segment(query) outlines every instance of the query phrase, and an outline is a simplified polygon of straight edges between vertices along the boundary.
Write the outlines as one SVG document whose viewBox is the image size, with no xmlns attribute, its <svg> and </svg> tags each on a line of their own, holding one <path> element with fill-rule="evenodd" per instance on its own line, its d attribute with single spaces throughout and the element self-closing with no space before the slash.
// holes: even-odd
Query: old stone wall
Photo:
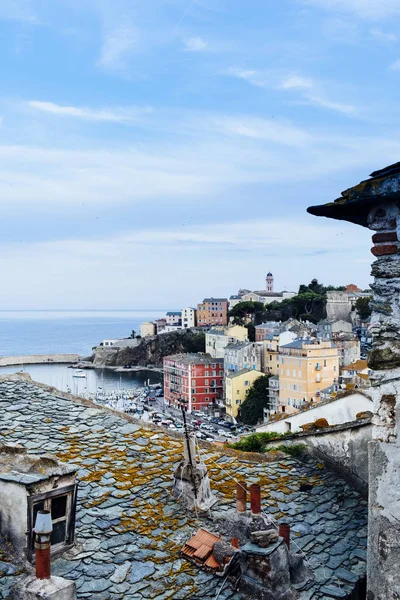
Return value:
<svg viewBox="0 0 400 600">
<path fill-rule="evenodd" d="M 370 419 L 361 419 L 354 422 L 319 430 L 312 433 L 299 433 L 279 441 L 270 442 L 267 448 L 285 445 L 305 444 L 309 452 L 322 461 L 351 485 L 366 496 L 368 489 L 368 445 L 372 438 L 372 427 Z"/>
<path fill-rule="evenodd" d="M 352 310 L 352 306 L 349 298 L 346 292 L 336 291 L 327 292 L 327 300 L 326 307 L 327 319 L 342 320 L 351 323 L 352 321 L 351 316 Z"/>
</svg>

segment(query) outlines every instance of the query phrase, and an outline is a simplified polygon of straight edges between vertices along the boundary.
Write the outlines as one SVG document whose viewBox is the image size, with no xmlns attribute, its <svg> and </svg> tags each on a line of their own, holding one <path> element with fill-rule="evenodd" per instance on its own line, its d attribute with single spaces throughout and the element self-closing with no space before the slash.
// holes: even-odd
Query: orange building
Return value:
<svg viewBox="0 0 400 600">
<path fill-rule="evenodd" d="M 227 325 L 228 321 L 228 300 L 225 298 L 205 298 L 201 304 L 198 304 L 197 311 L 197 323 L 199 327 L 204 326 Z"/>
<path fill-rule="evenodd" d="M 346 287 L 346 292 L 349 293 L 362 292 L 362 291 L 357 285 L 353 284 L 348 284 Z"/>
</svg>

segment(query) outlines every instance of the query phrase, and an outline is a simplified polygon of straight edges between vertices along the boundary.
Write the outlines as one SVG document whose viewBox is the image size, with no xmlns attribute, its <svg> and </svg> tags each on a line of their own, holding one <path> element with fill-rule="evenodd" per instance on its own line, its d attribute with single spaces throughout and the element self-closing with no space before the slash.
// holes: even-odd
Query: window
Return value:
<svg viewBox="0 0 400 600">
<path fill-rule="evenodd" d="M 301 378 L 302 376 L 302 371 L 298 371 L 298 377 Z"/>
<path fill-rule="evenodd" d="M 205 385 L 209 385 L 209 380 L 207 379 L 205 379 Z"/>
<path fill-rule="evenodd" d="M 75 526 L 76 500 L 77 492 L 77 483 L 66 487 L 28 497 L 28 559 L 32 560 L 34 553 L 34 536 L 33 529 L 35 524 L 38 511 L 43 510 L 47 510 L 51 512 L 53 528 L 51 536 L 51 554 L 57 554 L 63 549 L 72 545 L 74 540 Z"/>
<path fill-rule="evenodd" d="M 196 385 L 196 380 L 192 380 L 192 384 L 194 388 Z"/>
<path fill-rule="evenodd" d="M 206 397 L 205 400 L 207 402 L 211 401 L 210 400 L 209 397 Z"/>
<path fill-rule="evenodd" d="M 209 372 L 207 371 L 205 371 L 205 376 L 208 377 L 209 376 Z"/>
<path fill-rule="evenodd" d="M 327 365 L 327 362 L 325 358 L 324 363 L 324 367 L 328 366 Z"/>
</svg>

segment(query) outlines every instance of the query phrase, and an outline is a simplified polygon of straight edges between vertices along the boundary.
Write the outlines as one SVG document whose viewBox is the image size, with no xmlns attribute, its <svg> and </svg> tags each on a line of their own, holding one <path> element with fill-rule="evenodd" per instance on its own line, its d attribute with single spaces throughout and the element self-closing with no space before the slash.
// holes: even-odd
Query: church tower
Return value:
<svg viewBox="0 0 400 600">
<path fill-rule="evenodd" d="M 271 272 L 269 272 L 266 277 L 266 291 L 269 292 L 273 292 L 274 290 L 274 280 L 273 276 Z"/>
</svg>

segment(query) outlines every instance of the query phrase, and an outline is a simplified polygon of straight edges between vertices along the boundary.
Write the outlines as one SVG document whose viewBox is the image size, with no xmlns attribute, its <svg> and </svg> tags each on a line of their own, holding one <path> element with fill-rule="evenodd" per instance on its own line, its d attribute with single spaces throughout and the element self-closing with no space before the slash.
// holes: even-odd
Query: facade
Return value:
<svg viewBox="0 0 400 600">
<path fill-rule="evenodd" d="M 255 326 L 255 338 L 256 342 L 261 342 L 269 336 L 272 335 L 277 335 L 281 332 L 282 323 L 275 321 L 269 321 L 271 322 L 266 322 L 259 325 Z"/>
<path fill-rule="evenodd" d="M 224 355 L 225 372 L 236 372 L 249 369 L 254 370 L 261 371 L 262 353 L 262 347 L 260 344 L 246 341 L 237 341 L 229 343 L 225 348 Z"/>
<path fill-rule="evenodd" d="M 226 346 L 231 343 L 237 341 L 248 341 L 248 329 L 239 325 L 229 327 L 224 328 L 222 327 L 212 329 L 206 333 L 206 352 L 215 358 L 223 358 Z"/>
<path fill-rule="evenodd" d="M 348 321 L 343 320 L 339 319 L 335 320 L 324 319 L 317 324 L 317 338 L 325 340 L 332 340 L 335 334 L 344 333 L 352 333 L 352 324 Z"/>
<path fill-rule="evenodd" d="M 229 420 L 235 422 L 238 415 L 238 412 L 242 403 L 245 399 L 246 393 L 253 384 L 255 380 L 264 375 L 263 373 L 259 371 L 246 369 L 241 371 L 227 373 L 225 379 L 225 393 L 226 415 Z"/>
<path fill-rule="evenodd" d="M 286 331 L 274 336 L 273 335 L 267 336 L 267 339 L 263 340 L 262 345 L 263 350 L 262 353 L 263 360 L 262 369 L 265 374 L 279 375 L 279 367 L 280 363 L 279 356 L 279 347 L 290 343 L 296 339 L 296 334 L 290 331 Z"/>
<path fill-rule="evenodd" d="M 197 321 L 197 311 L 195 308 L 190 307 L 182 309 L 182 328 L 186 329 L 187 328 L 192 328 L 196 327 Z"/>
<path fill-rule="evenodd" d="M 228 307 L 230 311 L 233 307 L 242 302 L 242 297 L 239 295 L 231 295 L 229 298 L 228 303 Z"/>
<path fill-rule="evenodd" d="M 156 329 L 157 334 L 161 332 L 165 329 L 167 322 L 166 318 L 160 318 L 155 321 Z"/>
<path fill-rule="evenodd" d="M 359 393 L 355 393 L 337 397 L 330 401 L 309 406 L 303 410 L 291 415 L 282 415 L 257 428 L 257 432 L 295 433 L 301 431 L 301 427 L 322 418 L 326 419 L 331 426 L 338 425 L 356 420 L 356 414 L 367 411 L 371 412 L 373 407 L 371 399 Z"/>
<path fill-rule="evenodd" d="M 348 284 L 346 287 L 346 292 L 349 294 L 360 292 L 362 292 L 362 291 L 357 285 L 353 284 Z"/>
<path fill-rule="evenodd" d="M 228 300 L 225 298 L 205 298 L 202 303 L 199 304 L 197 308 L 197 318 L 198 326 L 225 326 L 228 322 Z"/>
<path fill-rule="evenodd" d="M 182 327 L 179 323 L 178 325 L 166 325 L 165 328 L 159 333 L 161 334 L 175 332 L 179 331 L 180 332 L 182 331 Z"/>
<path fill-rule="evenodd" d="M 251 291 L 243 295 L 241 301 L 248 301 L 259 302 L 265 304 L 269 304 L 275 302 L 281 302 L 286 299 L 290 299 L 296 295 L 296 293 L 287 291 L 279 292 L 273 292 L 262 290 L 258 291 Z"/>
<path fill-rule="evenodd" d="M 142 338 L 155 335 L 156 333 L 156 327 L 155 323 L 150 322 L 146 322 L 141 324 L 140 329 L 140 335 Z"/>
<path fill-rule="evenodd" d="M 274 280 L 273 276 L 271 272 L 269 272 L 266 277 L 266 291 L 269 292 L 274 292 Z"/>
<path fill-rule="evenodd" d="M 340 360 L 340 367 L 351 364 L 359 360 L 361 356 L 361 345 L 359 339 L 353 334 L 341 334 L 334 336 L 333 341 L 338 349 Z"/>
<path fill-rule="evenodd" d="M 181 311 L 170 311 L 166 313 L 166 325 L 178 326 L 182 324 L 182 315 Z"/>
<path fill-rule="evenodd" d="M 268 422 L 270 415 L 279 412 L 279 375 L 275 375 L 270 377 L 268 382 L 269 386 L 269 404 L 268 408 L 264 409 L 264 420 Z"/>
<path fill-rule="evenodd" d="M 280 412 L 292 413 L 299 409 L 306 402 L 318 402 L 320 391 L 325 388 L 338 382 L 339 374 L 339 354 L 335 345 L 328 341 L 304 340 L 296 340 L 288 344 L 280 347 L 279 361 L 280 393 Z"/>
<path fill-rule="evenodd" d="M 223 359 L 213 358 L 206 355 L 192 353 L 194 354 L 180 354 L 164 357 L 164 398 L 171 405 L 178 407 L 183 407 L 189 412 L 207 409 L 210 404 L 218 405 L 222 403 L 224 370 Z"/>
</svg>

